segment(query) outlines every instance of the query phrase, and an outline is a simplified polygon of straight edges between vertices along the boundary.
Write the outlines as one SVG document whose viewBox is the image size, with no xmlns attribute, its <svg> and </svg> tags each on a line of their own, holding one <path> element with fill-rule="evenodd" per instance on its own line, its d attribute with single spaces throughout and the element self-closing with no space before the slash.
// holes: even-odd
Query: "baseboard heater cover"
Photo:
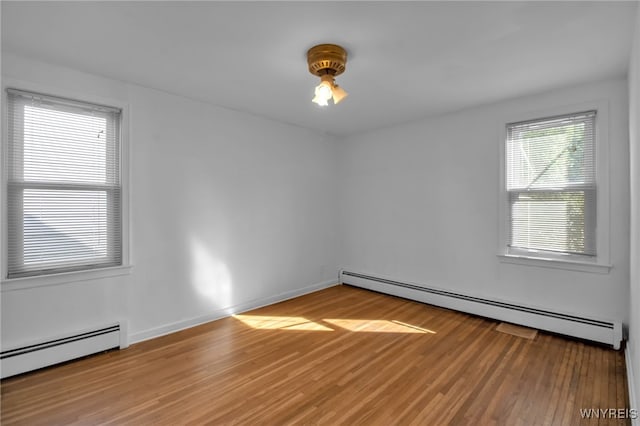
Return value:
<svg viewBox="0 0 640 426">
<path fill-rule="evenodd" d="M 45 367 L 115 348 L 126 348 L 126 323 L 118 323 L 99 327 L 95 327 L 91 329 L 38 343 L 26 345 L 0 352 L 0 375 L 3 379 L 12 376 Z"/>
<path fill-rule="evenodd" d="M 615 350 L 619 349 L 623 338 L 621 322 L 590 318 L 547 310 L 545 309 L 478 297 L 391 279 L 347 271 L 342 271 L 340 278 L 341 283 L 372 290 L 421 302 L 521 325 L 611 345 Z"/>
</svg>

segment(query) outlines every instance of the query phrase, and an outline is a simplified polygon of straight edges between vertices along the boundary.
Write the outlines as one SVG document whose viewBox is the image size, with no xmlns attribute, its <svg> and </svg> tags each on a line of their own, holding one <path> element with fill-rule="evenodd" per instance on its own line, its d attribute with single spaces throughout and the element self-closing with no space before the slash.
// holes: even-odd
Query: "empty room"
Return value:
<svg viewBox="0 0 640 426">
<path fill-rule="evenodd" d="M 1 1 L 1 48 L 2 122 L 0 206 L 1 425 L 640 425 L 640 3 L 636 1 L 322 1 Z"/>
</svg>

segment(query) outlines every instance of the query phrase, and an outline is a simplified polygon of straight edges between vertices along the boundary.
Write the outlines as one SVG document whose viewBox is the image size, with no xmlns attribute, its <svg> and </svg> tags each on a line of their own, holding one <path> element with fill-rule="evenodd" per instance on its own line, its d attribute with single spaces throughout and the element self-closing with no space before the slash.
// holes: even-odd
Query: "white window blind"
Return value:
<svg viewBox="0 0 640 426">
<path fill-rule="evenodd" d="M 590 256 L 596 256 L 596 184 L 595 161 L 595 110 L 542 119 L 508 124 L 506 147 L 506 187 L 508 194 L 509 223 L 508 244 L 512 250 L 541 251 Z"/>
<path fill-rule="evenodd" d="M 8 238 L 7 278 L 13 278 L 122 265 L 120 150 L 120 109 L 21 91 L 8 89 L 8 171 L 7 194 Z"/>
</svg>

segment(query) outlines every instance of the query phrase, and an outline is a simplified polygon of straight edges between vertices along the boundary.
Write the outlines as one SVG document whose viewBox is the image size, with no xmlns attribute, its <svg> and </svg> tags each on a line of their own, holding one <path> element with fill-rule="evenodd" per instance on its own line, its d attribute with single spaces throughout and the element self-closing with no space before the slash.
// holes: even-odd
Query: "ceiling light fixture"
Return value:
<svg viewBox="0 0 640 426">
<path fill-rule="evenodd" d="M 311 101 L 321 106 L 327 106 L 330 99 L 333 99 L 334 104 L 337 104 L 347 96 L 347 92 L 335 83 L 335 77 L 341 74 L 345 71 L 347 56 L 347 52 L 341 46 L 330 44 L 323 44 L 312 47 L 307 53 L 309 71 L 313 74 L 320 77 L 320 83 L 315 89 L 315 96 Z"/>
</svg>

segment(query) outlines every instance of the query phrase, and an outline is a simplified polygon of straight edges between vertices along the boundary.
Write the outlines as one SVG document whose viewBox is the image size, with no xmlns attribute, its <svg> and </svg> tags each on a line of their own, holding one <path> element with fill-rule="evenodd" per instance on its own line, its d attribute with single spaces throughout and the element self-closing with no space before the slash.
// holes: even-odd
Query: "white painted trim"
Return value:
<svg viewBox="0 0 640 426">
<path fill-rule="evenodd" d="M 111 267 L 60 273 L 17 278 L 0 280 L 0 290 L 2 293 L 12 291 L 22 290 L 32 288 L 56 285 L 60 285 L 74 282 L 85 281 L 118 276 L 127 275 L 131 273 L 132 265 L 120 266 Z"/>
<path fill-rule="evenodd" d="M 629 408 L 632 409 L 640 410 L 640 406 L 636 405 L 638 402 L 637 395 L 635 387 L 635 375 L 632 367 L 630 349 L 629 351 L 629 346 L 627 343 L 624 354 L 625 356 L 625 360 L 627 377 L 629 398 Z M 634 419 L 631 419 L 632 426 L 640 426 L 640 416 Z"/>
<path fill-rule="evenodd" d="M 6 89 L 5 82 L 3 82 L 1 95 L 2 131 L 0 147 L 0 158 L 1 162 L 0 167 L 1 174 L 0 179 L 0 235 L 2 236 L 0 239 L 0 278 L 7 276 L 7 263 L 4 259 L 8 259 L 8 208 L 7 191 L 6 191 L 8 179 L 8 125 L 9 121 L 8 114 L 8 96 Z"/>
<path fill-rule="evenodd" d="M 128 348 L 129 344 L 128 325 L 128 320 L 124 319 L 120 319 L 119 322 L 120 329 L 119 340 L 119 346 L 120 350 Z"/>
<path fill-rule="evenodd" d="M 41 344 L 45 342 L 64 339 L 80 334 L 91 332 L 100 329 L 118 325 L 122 328 L 122 322 L 118 321 L 110 321 L 103 323 L 94 323 L 79 329 L 75 329 L 50 335 L 46 337 L 42 337 L 34 339 L 27 339 L 14 342 L 8 346 L 3 345 L 0 349 L 3 351 L 13 350 L 22 347 Z"/>
<path fill-rule="evenodd" d="M 129 336 L 129 343 L 133 344 L 176 332 L 233 315 L 255 309 L 287 300 L 324 289 L 332 286 L 339 285 L 335 280 L 329 280 L 298 289 L 297 289 L 260 299 L 256 299 L 251 301 L 213 311 L 206 315 L 179 321 L 150 329 L 134 333 Z"/>
<path fill-rule="evenodd" d="M 88 327 L 69 333 L 63 333 L 43 339 L 22 342 L 9 348 L 2 348 L 2 352 L 6 352 L 35 345 L 42 345 L 34 351 L 19 354 L 0 360 L 0 377 L 4 378 L 89 355 L 117 347 L 123 348 L 123 332 L 126 332 L 126 320 L 118 323 L 110 323 Z M 111 327 L 119 326 L 118 330 L 111 331 L 103 334 L 85 337 L 79 340 L 64 341 L 52 346 L 48 346 L 49 343 L 65 339 L 75 338 L 80 335 Z"/>
<path fill-rule="evenodd" d="M 414 282 L 372 273 L 349 271 L 364 276 L 360 277 L 345 275 L 343 269 L 340 281 L 346 284 L 432 305 L 534 328 L 612 345 L 614 349 L 618 350 L 622 341 L 622 324 L 620 320 L 613 320 L 606 318 L 595 318 L 574 312 L 552 311 L 546 308 L 506 300 L 447 289 L 423 283 Z M 570 316 L 608 323 L 612 324 L 613 328 L 599 326 L 589 323 L 571 320 L 557 316 Z M 382 279 L 410 285 L 412 287 L 405 287 L 368 278 Z M 508 306 L 501 306 L 501 304 L 514 305 L 525 310 L 515 310 Z M 548 315 L 547 312 L 551 312 L 558 315 Z M 420 288 L 433 291 L 421 291 Z"/>
<path fill-rule="evenodd" d="M 610 133 L 609 102 L 606 98 L 569 105 L 552 107 L 534 111 L 522 111 L 511 113 L 499 121 L 499 166 L 498 247 L 497 252 L 501 262 L 505 259 L 518 259 L 513 261 L 505 260 L 506 263 L 512 263 L 533 266 L 601 273 L 608 273 L 610 268 L 610 184 L 609 139 Z M 597 256 L 594 263 L 582 268 L 578 268 L 583 262 L 555 257 L 539 258 L 534 254 L 530 256 L 517 255 L 509 251 L 507 246 L 508 234 L 508 216 L 505 169 L 505 142 L 507 137 L 506 125 L 510 123 L 574 113 L 589 110 L 596 110 L 596 169 L 597 201 L 596 246 Z"/>
<path fill-rule="evenodd" d="M 584 262 L 569 260 L 549 259 L 541 257 L 523 256 L 508 254 L 498 254 L 500 262 L 521 265 L 560 269 L 603 274 L 608 274 L 613 265 L 608 265 L 588 262 Z"/>
<path fill-rule="evenodd" d="M 94 354 L 116 347 L 118 343 L 118 332 L 114 332 L 87 338 L 27 353 L 22 355 L 4 359 L 1 362 L 1 376 L 3 379 L 8 377 L 27 372 Z"/>
</svg>

